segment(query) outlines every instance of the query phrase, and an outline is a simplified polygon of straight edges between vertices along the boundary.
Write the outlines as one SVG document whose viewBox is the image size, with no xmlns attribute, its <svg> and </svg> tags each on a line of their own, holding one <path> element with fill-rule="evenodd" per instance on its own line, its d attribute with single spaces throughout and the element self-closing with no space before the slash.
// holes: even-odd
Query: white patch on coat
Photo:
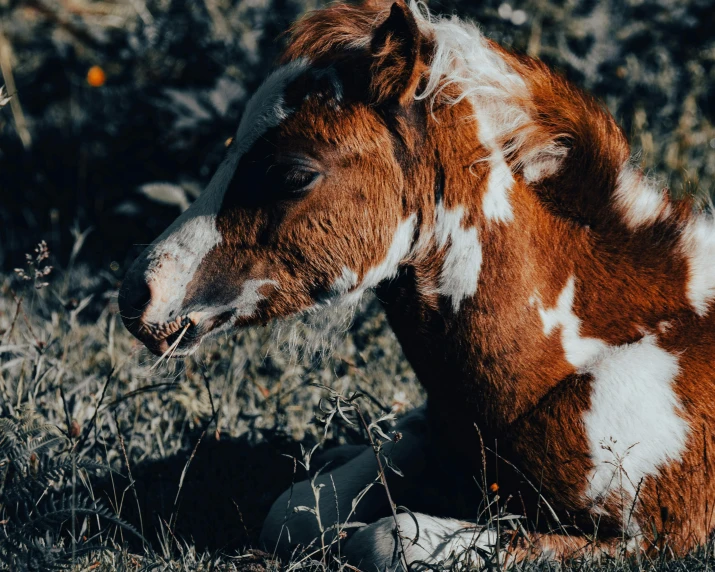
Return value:
<svg viewBox="0 0 715 572">
<path fill-rule="evenodd" d="M 337 302 L 343 304 L 351 305 L 358 302 L 361 296 L 369 289 L 376 287 L 383 281 L 392 279 L 397 276 L 400 265 L 411 255 L 417 218 L 417 214 L 412 214 L 406 219 L 400 222 L 394 233 L 389 249 L 384 259 L 378 264 L 370 268 L 364 275 L 358 285 L 357 274 L 351 269 L 344 267 L 341 274 L 330 289 L 338 295 Z"/>
<path fill-rule="evenodd" d="M 633 498 L 642 479 L 655 473 L 669 462 L 678 461 L 685 449 L 689 426 L 681 416 L 684 409 L 672 387 L 679 372 L 678 358 L 658 346 L 654 336 L 647 335 L 637 342 L 608 349 L 584 370 L 592 375 L 591 406 L 583 418 L 594 467 L 590 475 L 586 496 L 593 501 L 600 500 L 610 492 L 623 490 Z"/>
<path fill-rule="evenodd" d="M 362 280 L 361 288 L 371 288 L 376 286 L 383 281 L 394 278 L 397 274 L 401 263 L 409 256 L 414 238 L 415 227 L 417 220 L 417 214 L 412 214 L 398 225 L 386 256 L 380 264 L 369 269 L 366 273 Z"/>
<path fill-rule="evenodd" d="M 513 213 L 509 195 L 514 183 L 514 179 L 510 168 L 507 163 L 496 139 L 499 127 L 493 124 L 494 118 L 480 108 L 476 113 L 478 124 L 478 132 L 479 142 L 491 153 L 487 160 L 489 167 L 489 173 L 487 177 L 487 187 L 482 200 L 482 209 L 487 221 L 509 222 L 513 221 Z"/>
<path fill-rule="evenodd" d="M 530 99 L 529 90 L 525 81 L 490 45 L 477 26 L 470 22 L 461 21 L 456 17 L 442 18 L 423 13 L 423 5 L 413 1 L 409 4 L 418 24 L 425 34 L 434 38 L 435 47 L 432 56 L 427 84 L 422 92 L 416 95 L 417 99 L 435 99 L 438 95 L 449 103 L 457 103 L 466 99 L 472 104 L 479 127 L 479 139 L 491 151 L 498 152 L 503 158 L 517 153 L 520 158 L 519 166 L 523 171 L 528 182 L 534 182 L 557 171 L 567 153 L 564 147 L 552 141 L 527 153 L 519 152 L 529 147 L 530 137 L 543 130 L 532 117 L 524 103 Z M 446 96 L 444 89 L 455 85 L 461 90 L 458 96 Z"/>
<path fill-rule="evenodd" d="M 358 529 L 348 541 L 343 549 L 343 553 L 351 564 L 367 572 L 404 571 L 401 553 L 401 545 L 405 548 L 404 557 L 408 565 L 415 565 L 415 570 L 440 569 L 461 569 L 465 566 L 480 566 L 485 563 L 479 552 L 493 554 L 497 551 L 498 535 L 496 530 L 490 530 L 470 522 L 464 522 L 448 518 L 439 518 L 420 513 L 402 513 L 397 515 L 397 523 L 403 543 L 399 545 L 395 529 L 396 524 L 394 517 L 385 517 L 374 523 Z M 504 554 L 495 555 L 494 561 L 502 562 Z"/>
<path fill-rule="evenodd" d="M 573 311 L 573 307 L 575 296 L 575 278 L 571 275 L 559 296 L 555 307 L 550 309 L 544 309 L 537 298 L 538 310 L 542 320 L 544 334 L 549 337 L 556 328 L 561 328 L 561 339 L 566 359 L 576 368 L 581 368 L 608 348 L 607 344 L 597 338 L 581 337 L 580 332 L 580 320 Z"/>
<path fill-rule="evenodd" d="M 524 180 L 528 183 L 535 183 L 540 181 L 557 173 L 560 169 L 564 159 L 567 154 L 567 150 L 561 147 L 556 146 L 555 150 L 550 153 L 544 153 L 539 157 L 525 163 L 523 169 Z"/>
<path fill-rule="evenodd" d="M 142 256 L 146 261 L 145 278 L 152 294 L 152 302 L 143 315 L 144 322 L 160 324 L 181 313 L 187 287 L 205 256 L 223 240 L 216 226 L 216 217 L 222 205 L 224 194 L 233 177 L 240 158 L 266 130 L 276 126 L 287 117 L 290 111 L 283 108 L 283 93 L 287 85 L 307 69 L 307 62 L 301 59 L 280 68 L 269 77 L 250 99 L 236 133 L 235 142 L 229 149 L 226 157 L 199 198 L 158 237 Z"/>
<path fill-rule="evenodd" d="M 715 299 L 715 216 L 711 213 L 701 213 L 693 217 L 683 229 L 680 241 L 680 248 L 688 262 L 688 271 L 687 296 L 690 303 L 696 313 L 700 316 L 704 316 L 708 313 L 710 305 Z"/>
<path fill-rule="evenodd" d="M 656 189 L 643 175 L 640 171 L 628 162 L 621 169 L 613 196 L 614 201 L 628 227 L 633 230 L 652 224 L 669 216 L 672 210 L 666 192 Z"/>
<path fill-rule="evenodd" d="M 680 416 L 682 406 L 673 390 L 672 385 L 679 371 L 677 358 L 657 345 L 654 335 L 645 335 L 640 341 L 620 346 L 610 346 L 601 340 L 580 336 L 580 320 L 573 311 L 575 292 L 575 278 L 571 276 L 560 294 L 555 307 L 547 310 L 543 308 L 537 294 L 533 296 L 544 326 L 545 335 L 551 335 L 554 330 L 561 328 L 562 343 L 567 360 L 581 373 L 590 375 L 592 379 L 591 407 L 584 415 L 583 420 L 594 468 L 589 476 L 585 497 L 596 504 L 610 492 L 622 490 L 628 495 L 627 503 L 632 501 L 641 479 L 656 472 L 667 462 L 679 459 L 684 448 L 689 426 Z M 603 507 L 594 506 L 594 514 L 602 513 Z"/>
<path fill-rule="evenodd" d="M 525 110 L 516 104 L 516 99 L 527 94 L 527 88 L 523 78 L 510 67 L 499 54 L 490 47 L 487 40 L 473 23 L 460 21 L 457 17 L 449 18 L 425 17 L 417 7 L 412 9 L 419 24 L 435 37 L 435 48 L 431 60 L 428 81 L 423 92 L 417 95 L 418 100 L 441 95 L 445 97 L 444 88 L 455 84 L 462 88 L 462 93 L 451 100 L 456 103 L 466 98 L 473 102 L 475 111 L 479 111 L 480 129 L 480 138 L 486 136 L 484 117 L 488 119 L 489 140 L 498 142 L 529 122 L 530 118 Z"/>
<path fill-rule="evenodd" d="M 482 206 L 483 213 L 487 221 L 492 221 L 504 223 L 511 222 L 514 218 L 512 206 L 510 202 L 510 193 L 514 184 L 514 179 L 510 168 L 499 151 L 495 151 L 490 158 L 490 171 L 488 176 L 487 189 L 483 197 Z"/>
<path fill-rule="evenodd" d="M 330 289 L 331 297 L 347 294 L 351 290 L 357 286 L 358 278 L 356 272 L 346 266 L 344 266 L 340 275 L 333 283 Z"/>
<path fill-rule="evenodd" d="M 462 300 L 476 294 L 482 262 L 482 247 L 479 240 L 477 228 L 473 226 L 466 228 L 462 227 L 462 221 L 465 215 L 465 208 L 460 205 L 448 211 L 441 202 L 436 205 L 435 216 L 434 235 L 437 247 L 445 252 L 438 287 L 438 294 L 450 298 L 455 314 L 459 310 Z"/>
<path fill-rule="evenodd" d="M 249 279 L 244 281 L 241 287 L 241 293 L 233 300 L 229 303 L 215 306 L 205 309 L 192 311 L 187 315 L 195 323 L 223 314 L 227 312 L 231 312 L 234 318 L 248 317 L 253 315 L 257 310 L 260 302 L 267 297 L 258 291 L 262 286 L 269 285 L 279 289 L 279 285 L 276 281 L 267 279 Z M 228 320 L 220 327 L 212 331 L 212 335 L 229 328 L 232 324 L 231 320 Z"/>
<path fill-rule="evenodd" d="M 278 289 L 278 284 L 275 280 L 261 279 L 248 279 L 242 285 L 241 293 L 228 307 L 233 313 L 235 317 L 247 317 L 253 315 L 256 311 L 260 302 L 267 298 L 263 294 L 259 293 L 259 289 L 265 285 L 271 285 Z"/>
</svg>

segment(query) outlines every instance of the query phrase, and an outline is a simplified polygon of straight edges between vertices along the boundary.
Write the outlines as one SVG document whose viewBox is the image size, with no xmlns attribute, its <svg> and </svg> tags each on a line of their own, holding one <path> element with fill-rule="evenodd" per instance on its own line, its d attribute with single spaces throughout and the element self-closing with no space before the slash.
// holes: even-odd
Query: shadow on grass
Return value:
<svg viewBox="0 0 715 572">
<path fill-rule="evenodd" d="M 247 438 L 214 440 L 213 434 L 207 434 L 198 447 L 184 477 L 178 503 L 176 499 L 183 472 L 191 455 L 190 449 L 168 458 L 145 462 L 132 468 L 134 487 L 130 487 L 128 478 L 116 475 L 113 481 L 108 479 L 94 486 L 95 495 L 112 506 L 121 505 L 121 517 L 139 529 L 156 550 L 160 547 L 162 530 L 167 531 L 170 523 L 174 537 L 195 546 L 198 551 L 228 551 L 260 547 L 258 542 L 263 522 L 272 504 L 291 484 L 308 478 L 305 470 L 289 456 L 300 458 L 300 444 L 284 437 L 272 437 L 254 446 Z M 389 474 L 390 487 L 395 501 L 416 511 L 438 516 L 473 518 L 478 514 L 482 492 L 470 475 L 466 473 L 442 450 L 434 449 L 423 461 L 417 475 L 408 480 Z M 317 468 L 328 463 L 332 471 L 365 448 L 357 446 L 327 447 L 316 453 L 311 466 Z M 376 518 L 390 515 L 387 506 Z M 197 443 L 198 435 L 189 442 Z"/>
<path fill-rule="evenodd" d="M 223 438 L 219 441 L 207 434 L 199 446 L 186 471 L 178 500 L 177 493 L 184 469 L 191 454 L 191 450 L 163 459 L 148 461 L 132 468 L 134 487 L 129 486 L 128 478 L 117 475 L 94 486 L 96 496 L 112 506 L 121 505 L 121 516 L 144 533 L 145 538 L 158 550 L 163 525 L 165 531 L 169 522 L 175 538 L 194 544 L 198 550 L 233 550 L 257 545 L 263 521 L 274 500 L 290 486 L 294 474 L 294 462 L 284 454 L 298 454 L 298 444 L 283 438 L 254 445 L 244 438 L 230 440 Z M 295 472 L 296 481 L 305 478 L 305 471 L 299 465 Z"/>
</svg>

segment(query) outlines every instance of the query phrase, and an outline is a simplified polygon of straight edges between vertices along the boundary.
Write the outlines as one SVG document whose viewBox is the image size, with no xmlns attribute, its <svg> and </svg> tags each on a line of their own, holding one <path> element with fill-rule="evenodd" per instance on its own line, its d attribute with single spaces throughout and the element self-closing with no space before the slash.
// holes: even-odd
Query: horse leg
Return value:
<svg viewBox="0 0 715 572">
<path fill-rule="evenodd" d="M 426 570 L 434 570 L 439 564 L 449 567 L 458 564 L 460 569 L 469 569 L 470 564 L 482 563 L 490 555 L 495 553 L 497 542 L 496 532 L 469 522 L 446 518 L 439 518 L 420 513 L 400 513 L 397 518 L 385 517 L 370 525 L 360 528 L 348 541 L 343 548 L 343 553 L 351 564 L 366 572 L 388 571 L 401 572 L 406 571 L 405 562 L 409 571 Z"/>
<path fill-rule="evenodd" d="M 614 557 L 619 549 L 617 541 L 592 541 L 583 536 L 529 533 L 526 537 L 510 529 L 499 531 L 466 521 L 435 517 L 420 513 L 400 513 L 397 518 L 385 517 L 370 525 L 360 528 L 348 541 L 343 548 L 343 553 L 351 564 L 367 572 L 405 572 L 405 562 L 410 571 L 442 569 L 453 569 L 456 564 L 462 570 L 477 565 L 480 569 L 488 563 L 505 568 L 526 561 L 596 561 L 605 556 Z"/>
<path fill-rule="evenodd" d="M 334 469 L 307 480 L 297 483 L 285 492 L 274 502 L 264 523 L 260 540 L 261 544 L 269 551 L 287 555 L 294 546 L 326 546 L 332 543 L 338 533 L 335 526 L 351 522 L 371 522 L 384 514 L 389 514 L 389 507 L 384 489 L 378 485 L 378 465 L 372 448 L 368 447 L 348 461 Z M 403 435 L 399 442 L 391 442 L 384 445 L 381 452 L 409 478 L 419 474 L 424 468 L 427 426 L 424 408 L 418 408 L 400 420 L 395 429 Z M 390 480 L 390 487 L 399 490 L 404 479 L 396 476 Z M 361 497 L 354 511 L 353 500 Z"/>
<path fill-rule="evenodd" d="M 358 456 L 360 454 L 367 450 L 368 445 L 343 445 L 330 448 L 324 451 L 316 452 L 311 461 L 311 471 L 313 469 L 322 471 L 326 469 L 333 470 Z"/>
</svg>

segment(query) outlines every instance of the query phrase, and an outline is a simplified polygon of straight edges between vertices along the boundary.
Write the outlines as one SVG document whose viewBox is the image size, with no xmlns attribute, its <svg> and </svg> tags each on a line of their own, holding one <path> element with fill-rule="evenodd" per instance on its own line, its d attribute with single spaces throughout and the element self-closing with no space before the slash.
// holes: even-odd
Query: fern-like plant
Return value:
<svg viewBox="0 0 715 572">
<path fill-rule="evenodd" d="M 67 485 L 80 473 L 89 474 L 106 468 L 100 464 L 90 460 L 78 458 L 71 448 L 71 441 L 54 426 L 46 423 L 31 409 L 23 409 L 17 417 L 0 418 L 0 568 L 6 567 L 12 570 L 55 570 L 65 568 L 79 555 L 90 551 L 106 550 L 106 545 L 99 542 L 102 532 L 99 523 L 121 527 L 139 536 L 136 530 L 87 494 Z M 90 516 L 99 529 L 93 535 L 89 535 Z"/>
</svg>

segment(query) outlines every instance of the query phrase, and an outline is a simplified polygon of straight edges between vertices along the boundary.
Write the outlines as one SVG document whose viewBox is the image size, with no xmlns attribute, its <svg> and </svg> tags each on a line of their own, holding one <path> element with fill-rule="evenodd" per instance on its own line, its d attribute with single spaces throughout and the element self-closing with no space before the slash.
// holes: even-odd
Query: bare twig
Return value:
<svg viewBox="0 0 715 572">
<path fill-rule="evenodd" d="M 111 369 L 105 381 L 100 398 L 90 421 L 83 434 L 77 443 L 76 450 L 81 450 L 95 424 L 100 408 L 101 407 L 108 387 L 114 373 L 114 369 Z"/>
<path fill-rule="evenodd" d="M 15 291 L 11 289 L 10 292 L 13 298 L 17 305 L 17 307 L 29 331 L 35 342 L 36 346 L 40 347 L 40 342 L 33 329 L 30 323 L 29 319 L 22 306 L 22 297 L 18 297 Z"/>
<path fill-rule="evenodd" d="M 140 526 L 141 535 L 143 544 L 146 545 L 141 508 L 136 490 L 135 483 L 131 471 L 128 455 L 124 444 L 124 440 L 121 432 L 118 420 L 115 415 L 114 419 L 120 446 L 127 468 L 127 472 L 129 479 L 129 487 L 132 491 L 135 499 Z"/>
<path fill-rule="evenodd" d="M 396 533 L 400 547 L 405 570 L 409 570 L 409 566 L 401 533 L 397 516 L 396 507 L 391 495 L 387 481 L 385 471 L 380 456 L 380 447 L 376 444 L 364 415 L 359 406 L 355 405 L 355 410 L 361 422 L 367 433 L 369 441 L 374 453 L 378 467 L 379 475 L 380 480 L 385 490 L 387 498 L 396 528 Z"/>
<path fill-rule="evenodd" d="M 72 442 L 72 425 L 71 418 L 64 391 L 62 385 L 60 385 L 59 389 L 64 411 L 66 423 L 67 430 L 66 431 L 67 438 Z"/>
<path fill-rule="evenodd" d="M 212 395 L 210 384 L 210 380 L 204 369 L 203 365 L 200 363 L 199 367 L 201 375 L 204 381 L 205 386 L 207 391 L 212 412 L 212 418 L 217 418 L 218 413 L 215 407 Z"/>
<path fill-rule="evenodd" d="M 119 397 L 110 403 L 106 404 L 105 408 L 111 408 L 126 400 L 139 395 L 161 389 L 167 387 L 177 387 L 180 385 L 175 381 L 167 382 L 154 384 L 136 389 L 125 394 Z"/>
</svg>

